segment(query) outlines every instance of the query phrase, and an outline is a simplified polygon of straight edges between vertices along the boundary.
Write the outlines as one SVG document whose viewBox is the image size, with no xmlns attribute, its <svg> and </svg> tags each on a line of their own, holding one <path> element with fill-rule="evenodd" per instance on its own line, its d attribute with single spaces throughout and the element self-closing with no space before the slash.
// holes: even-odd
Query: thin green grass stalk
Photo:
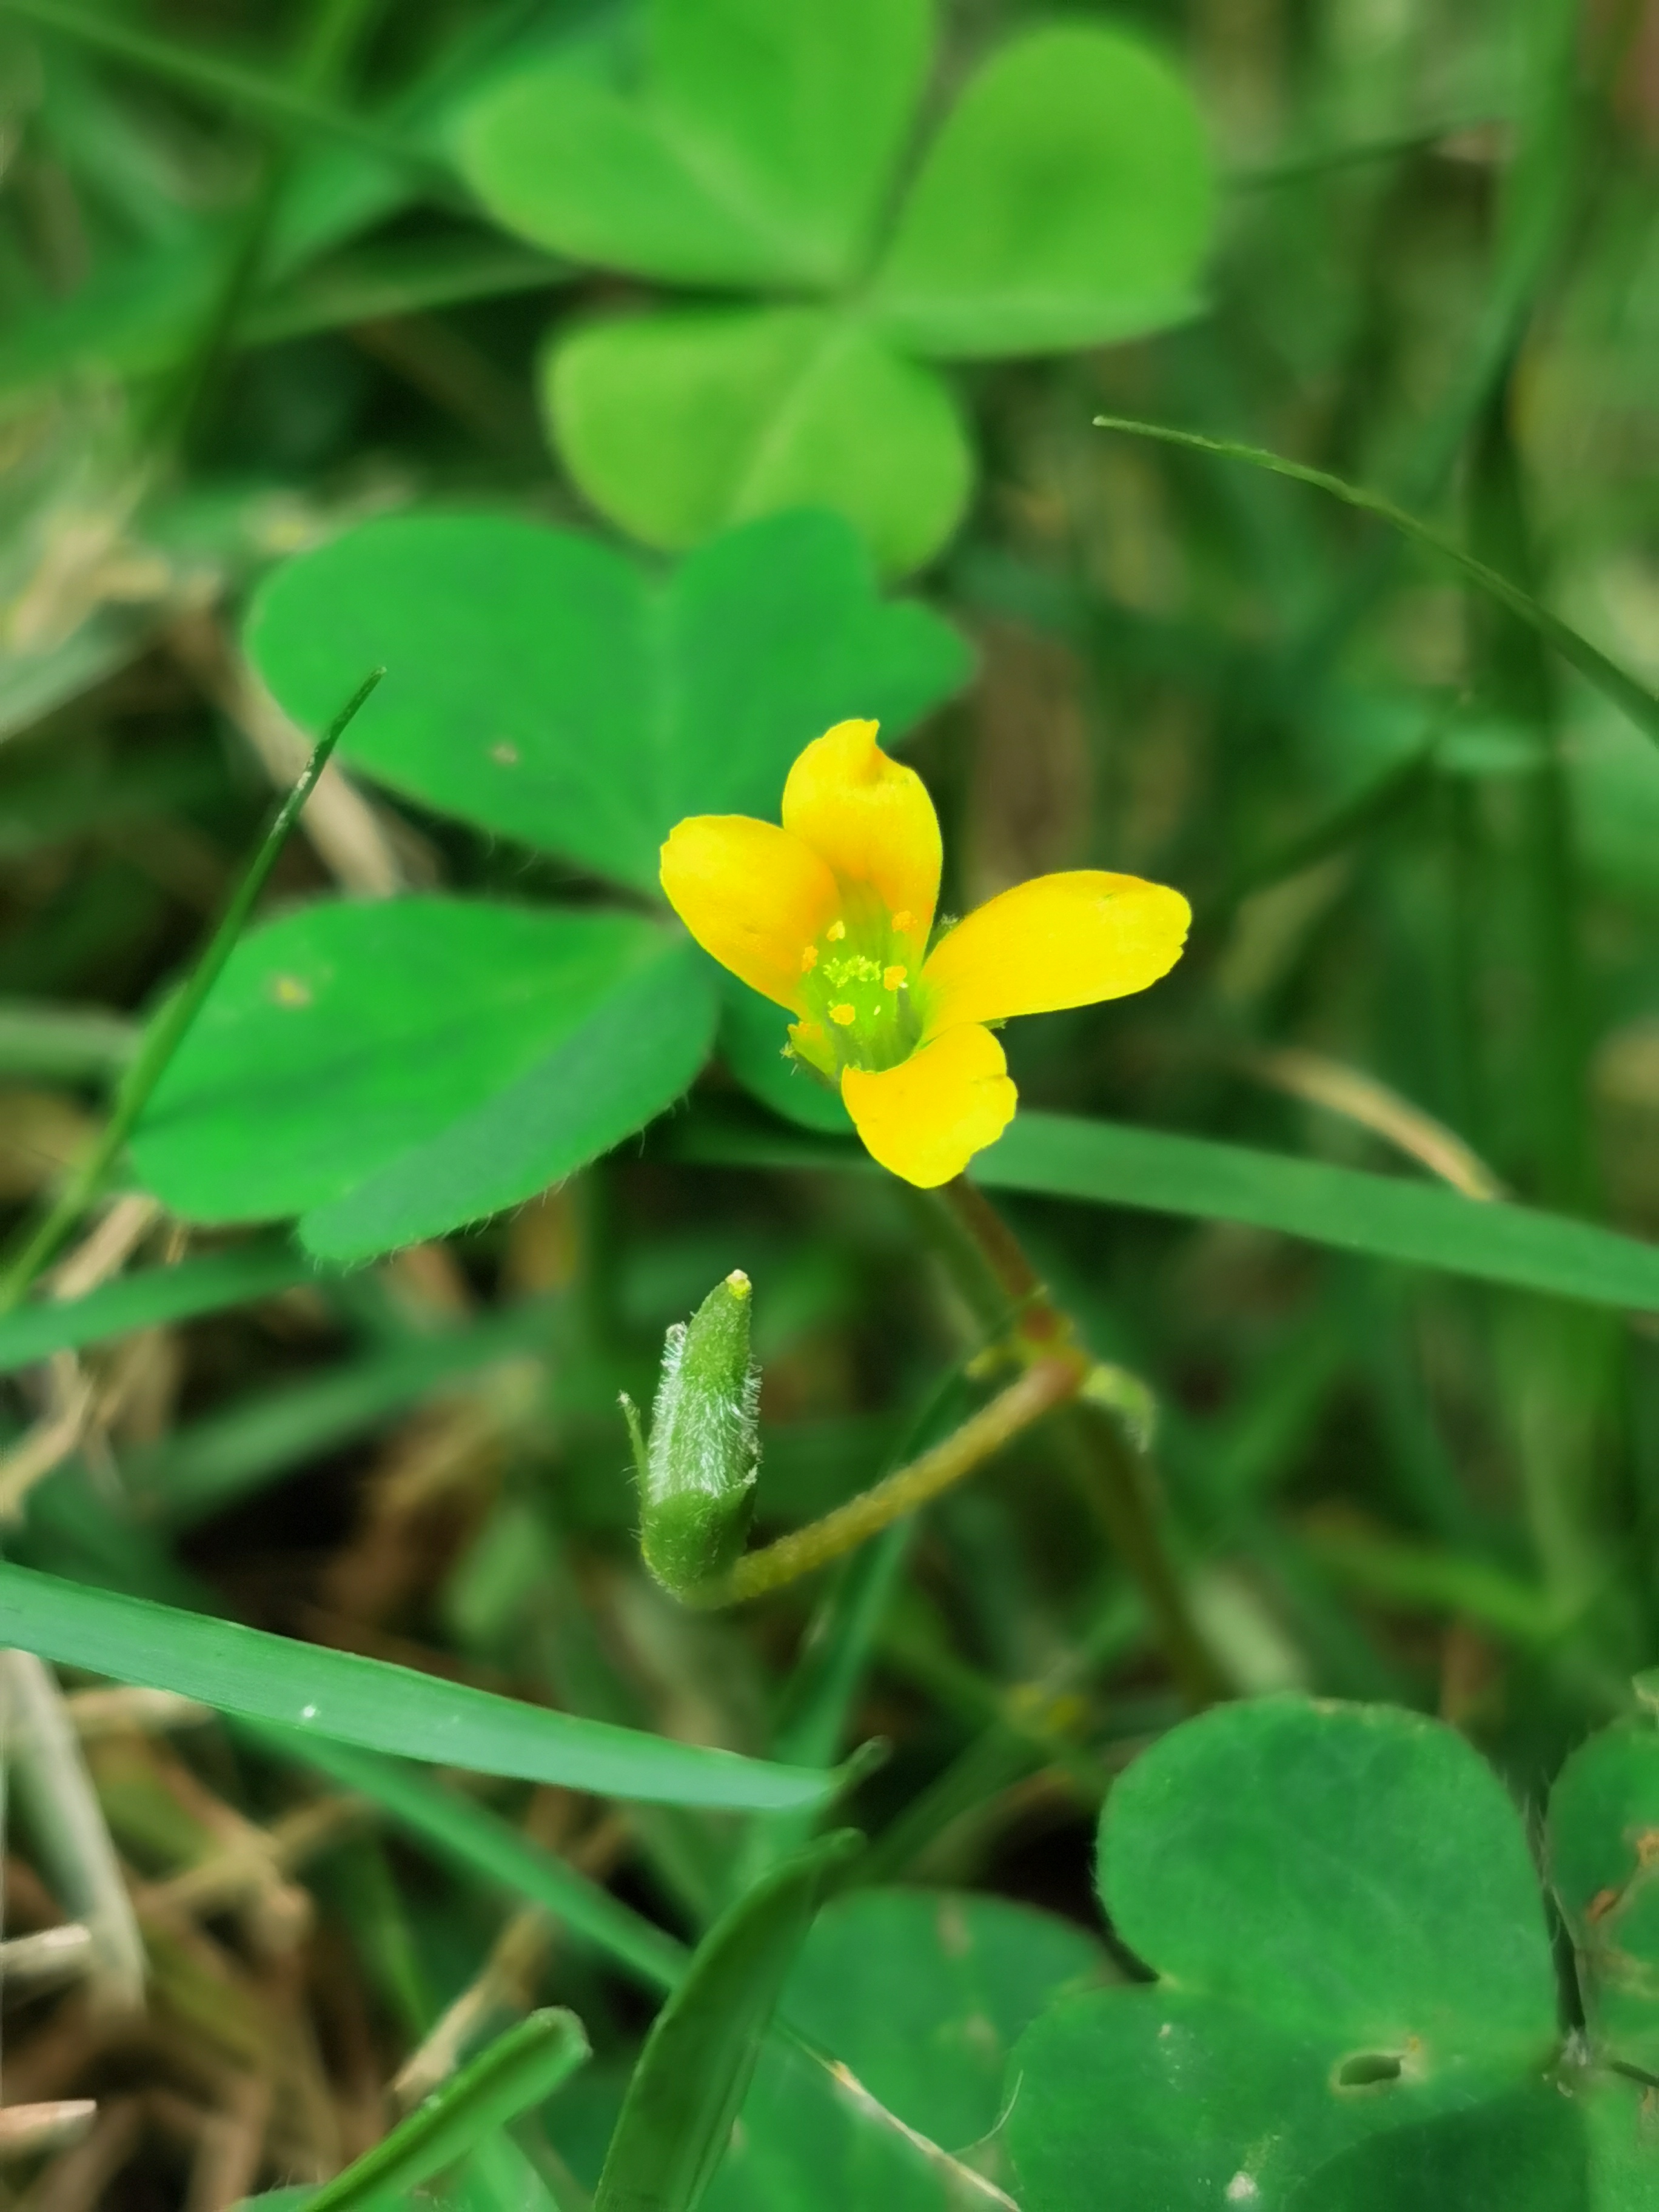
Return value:
<svg viewBox="0 0 1659 2212">
<path fill-rule="evenodd" d="M 1475 623 L 1472 639 L 1474 681 L 1499 713 L 1530 734 L 1533 753 L 1531 771 L 1516 781 L 1520 828 L 1512 859 L 1526 928 L 1532 993 L 1528 1041 L 1528 1093 L 1538 1116 L 1533 1139 L 1538 1190 L 1551 1204 L 1570 1210 L 1588 1209 L 1595 1197 L 1588 1113 L 1589 1043 L 1584 1013 L 1586 993 L 1577 919 L 1579 895 L 1573 848 L 1571 798 L 1561 756 L 1556 687 L 1537 635 L 1503 618 Z M 1492 560 L 1531 585 L 1536 562 L 1510 424 L 1508 387 L 1480 425 L 1471 474 L 1471 535 Z"/>
<path fill-rule="evenodd" d="M 289 125 L 274 129 L 250 203 L 234 232 L 226 265 L 196 341 L 175 374 L 162 379 L 151 399 L 143 430 L 162 461 L 187 451 L 200 435 L 247 308 L 260 288 L 270 236 L 300 149 L 301 133 Z M 337 93 L 353 54 L 370 29 L 386 0 L 313 0 L 289 76 L 297 94 L 307 99 Z"/>
<path fill-rule="evenodd" d="M 1237 461 L 1307 484 L 1388 524 L 1392 529 L 1456 567 L 1468 579 L 1544 639 L 1562 659 L 1611 700 L 1646 735 L 1659 744 L 1659 696 L 1533 598 L 1529 592 L 1418 517 L 1379 494 L 1267 450 L 1162 424 L 1110 416 L 1095 416 L 1095 427 Z"/>
<path fill-rule="evenodd" d="M 364 681 L 331 723 L 300 777 L 280 806 L 238 889 L 187 981 L 146 1032 L 99 1141 L 67 1181 L 37 1226 L 23 1234 L 0 1273 L 0 1314 L 15 1308 L 98 1193 L 167 1068 L 199 1013 L 246 926 L 274 866 L 342 735 L 380 681 L 386 671 L 377 668 Z"/>
<path fill-rule="evenodd" d="M 1061 1462 L 1146 1603 L 1155 1636 L 1185 1697 L 1199 1707 L 1223 1693 L 1224 1679 L 1194 1615 L 1179 1567 L 1168 1547 L 1148 1462 L 1130 1444 L 1120 1419 L 1084 1395 L 1063 1405 L 1051 1428 Z M 1013 1233 L 972 1182 L 961 1176 L 929 1196 L 930 1209 L 951 1225 L 940 1249 L 962 1255 L 966 1239 L 976 1256 L 958 1273 L 963 1292 L 984 1313 L 988 1301 L 1020 1314 L 1019 1337 L 1028 1357 L 1084 1357 L 1075 1324 L 1053 1302 Z"/>
<path fill-rule="evenodd" d="M 449 182 L 450 173 L 433 153 L 272 72 L 261 70 L 142 31 L 105 12 L 74 5 L 72 0 L 4 0 L 5 13 L 79 43 L 155 78 L 271 125 L 343 141 L 392 163 L 438 172 Z"/>
</svg>

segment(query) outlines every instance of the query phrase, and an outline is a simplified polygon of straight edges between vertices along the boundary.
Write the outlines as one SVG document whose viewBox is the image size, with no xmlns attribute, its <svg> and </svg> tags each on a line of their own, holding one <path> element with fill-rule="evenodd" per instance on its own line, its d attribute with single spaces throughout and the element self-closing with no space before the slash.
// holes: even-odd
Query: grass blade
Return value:
<svg viewBox="0 0 1659 2212">
<path fill-rule="evenodd" d="M 1094 426 L 1246 464 L 1314 487 L 1377 520 L 1459 568 L 1467 578 L 1546 640 L 1556 653 L 1607 696 L 1649 737 L 1659 744 L 1659 697 L 1516 584 L 1468 552 L 1427 523 L 1381 495 L 1324 471 L 1257 447 L 1130 418 L 1100 416 Z"/>
<path fill-rule="evenodd" d="M 653 1991 L 671 1990 L 683 1975 L 690 1954 L 678 1941 L 551 1852 L 542 1848 L 495 1814 L 402 1763 L 352 1746 L 263 1723 L 243 1720 L 234 1723 L 237 1733 L 256 1741 L 265 1752 L 305 1765 L 374 1802 L 392 1822 L 450 1865 L 520 1899 L 538 1904 Z"/>
<path fill-rule="evenodd" d="M 137 1024 L 117 1013 L 73 1006 L 36 1005 L 23 1000 L 0 1000 L 0 1073 L 41 1078 L 70 1083 L 107 1079 L 120 1074 L 137 1050 L 141 1030 Z"/>
<path fill-rule="evenodd" d="M 143 1510 L 169 1528 L 187 1527 L 246 1496 L 312 1455 L 327 1451 L 371 1431 L 385 1419 L 495 1364 L 549 1349 L 560 1301 L 538 1297 L 490 1312 L 465 1327 L 432 1334 L 240 1401 L 124 1459 L 124 1471 Z"/>
<path fill-rule="evenodd" d="M 397 1754 L 627 1799 L 755 1811 L 779 1811 L 819 1802 L 832 1793 L 835 1778 L 822 1771 L 777 1765 L 544 1710 L 378 1661 L 317 1647 L 184 1610 L 96 1589 L 9 1564 L 0 1564 L 0 1642 L 121 1680 L 174 1690 L 215 1707 Z"/>
<path fill-rule="evenodd" d="M 288 1244 L 266 1242 L 211 1255 L 171 1267 L 151 1267 L 103 1286 L 81 1298 L 30 1306 L 0 1318 L 0 1374 L 14 1372 L 61 1350 L 81 1350 L 139 1329 L 183 1322 L 317 1281 L 326 1271 Z"/>
<path fill-rule="evenodd" d="M 254 68 L 143 32 L 109 15 L 73 4 L 73 0 L 7 0 L 8 13 L 68 38 L 144 73 L 265 122 L 341 139 L 392 162 L 448 175 L 438 155 L 353 114 L 350 110 L 295 88 L 275 72 Z"/>
<path fill-rule="evenodd" d="M 422 2183 L 459 2161 L 480 2139 L 548 2096 L 586 2060 L 590 2047 L 580 2021 L 568 2010 L 549 2008 L 538 2011 L 500 2038 L 351 2166 L 304 2200 L 308 2212 L 367 2212 L 403 2200 Z"/>
<path fill-rule="evenodd" d="M 1125 1124 L 1023 1110 L 1005 1136 L 975 1164 L 974 1180 L 984 1187 L 1264 1227 L 1336 1249 L 1597 1304 L 1640 1310 L 1659 1310 L 1659 1248 L 1595 1224 L 1516 1204 L 1473 1200 L 1443 1187 Z M 707 1163 L 766 1167 L 828 1166 L 878 1172 L 854 1147 L 752 1121 L 723 1123 L 711 1117 L 688 1120 L 667 1138 L 673 1157 Z"/>
<path fill-rule="evenodd" d="M 782 1988 L 829 1880 L 862 1844 L 856 1834 L 842 1831 L 782 1863 L 727 1911 L 699 1946 L 685 1978 L 657 2017 L 629 2087 L 595 2197 L 593 2212 L 694 2212 L 724 2152 Z"/>
<path fill-rule="evenodd" d="M 104 1181 L 174 1054 L 202 1009 L 252 912 L 253 907 L 339 739 L 384 676 L 384 669 L 374 670 L 331 720 L 292 788 L 283 800 L 216 928 L 184 984 L 165 1005 L 139 1043 L 107 1122 L 89 1155 L 76 1167 L 37 1227 L 24 1234 L 0 1277 L 0 1315 L 15 1307 Z"/>
</svg>

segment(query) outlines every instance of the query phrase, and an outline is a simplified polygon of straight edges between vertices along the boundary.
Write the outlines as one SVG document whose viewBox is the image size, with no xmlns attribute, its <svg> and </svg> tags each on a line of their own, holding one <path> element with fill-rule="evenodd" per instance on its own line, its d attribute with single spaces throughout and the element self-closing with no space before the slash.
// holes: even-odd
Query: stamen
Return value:
<svg viewBox="0 0 1659 2212">
<path fill-rule="evenodd" d="M 830 1019 L 843 1028 L 850 1025 L 856 1020 L 856 1009 L 850 1004 L 843 1002 L 831 1006 L 829 1010 Z"/>
<path fill-rule="evenodd" d="M 801 956 L 800 967 L 802 974 L 809 973 L 817 963 L 819 957 L 818 950 L 815 945 L 808 944 L 804 949 Z"/>
<path fill-rule="evenodd" d="M 882 976 L 883 986 L 885 990 L 895 993 L 907 982 L 908 970 L 904 965 L 892 964 L 884 969 Z"/>
<path fill-rule="evenodd" d="M 914 918 L 909 909 L 900 909 L 891 915 L 891 926 L 894 932 L 901 935 L 908 933 L 914 928 Z"/>
<path fill-rule="evenodd" d="M 845 939 L 847 933 L 847 926 L 844 919 L 838 919 L 830 924 L 825 933 L 826 938 L 832 942 L 839 942 Z"/>
</svg>

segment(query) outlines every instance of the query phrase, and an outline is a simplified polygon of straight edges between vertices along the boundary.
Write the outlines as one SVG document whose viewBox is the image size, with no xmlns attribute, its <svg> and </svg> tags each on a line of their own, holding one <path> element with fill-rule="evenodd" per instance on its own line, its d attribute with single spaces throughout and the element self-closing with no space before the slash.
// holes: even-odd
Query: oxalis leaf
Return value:
<svg viewBox="0 0 1659 2212">
<path fill-rule="evenodd" d="M 1160 1976 L 1148 1986 L 1103 1990 L 1061 2002 L 1027 2032 L 1010 2063 L 1008 2131 L 1024 2212 L 1176 2212 L 1244 2204 L 1262 2212 L 1394 2212 L 1402 2202 L 1567 2212 L 1590 2203 L 1582 2113 L 1546 2075 L 1559 2045 L 1557 1988 L 1538 1883 L 1517 1812 L 1479 1755 L 1449 1729 L 1404 1711 L 1275 1698 L 1218 1710 L 1170 1734 L 1128 1768 L 1107 1802 L 1100 1834 L 1100 1895 L 1119 1938 Z"/>
<path fill-rule="evenodd" d="M 547 357 L 544 398 L 575 481 L 595 506 L 648 544 L 680 550 L 732 523 L 798 505 L 831 508 L 856 525 L 884 574 L 902 574 L 924 563 L 956 531 L 973 489 L 974 457 L 966 427 L 948 385 L 930 368 L 900 353 L 862 316 L 821 307 L 690 308 L 600 320 L 565 336 Z"/>
<path fill-rule="evenodd" d="M 848 525 L 827 514 L 793 514 L 732 531 L 660 580 L 599 542 L 497 514 L 428 514 L 383 519 L 349 532 L 278 570 L 257 597 L 246 628 L 247 651 L 288 714 L 307 726 L 331 711 L 365 665 L 386 665 L 389 674 L 349 734 L 343 755 L 358 768 L 425 804 L 656 896 L 659 846 L 678 820 L 699 811 L 775 815 L 786 772 L 800 748 L 839 719 L 873 717 L 894 739 L 968 680 L 971 655 L 952 628 L 916 604 L 879 600 L 870 562 Z"/>
<path fill-rule="evenodd" d="M 708 1055 L 718 1006 L 708 964 L 678 933 L 624 913 L 549 911 L 435 897 L 310 906 L 242 940 L 140 1122 L 131 1146 L 137 1178 L 184 1218 L 208 1223 L 300 1216 L 306 1243 L 329 1258 L 356 1259 L 447 1231 L 531 1196 L 638 1129 L 687 1089 Z"/>
<path fill-rule="evenodd" d="M 460 159 L 483 201 L 504 224 L 574 258 L 648 276 L 711 285 L 781 284 L 790 289 L 833 285 L 855 276 L 909 125 L 933 52 L 932 0 L 650 0 L 643 13 L 639 70 L 629 79 L 551 65 L 519 73 L 474 106 L 461 132 Z"/>
<path fill-rule="evenodd" d="M 991 2212 L 1008 2199 L 951 2155 L 989 2133 L 1000 2114 L 1006 2052 L 1031 2021 L 1064 1990 L 1100 1980 L 1107 1970 L 1102 1946 L 1071 1923 L 997 1897 L 919 1890 L 855 1888 L 830 1900 L 817 1917 L 785 1987 L 781 2017 L 837 2063 L 832 2076 L 804 2050 L 777 2035 L 768 2044 L 729 2149 L 708 2197 L 705 2212 L 830 2212 L 867 2205 L 888 2212 L 944 2212 L 960 2206 Z"/>
<path fill-rule="evenodd" d="M 1659 1726 L 1650 1711 L 1621 1720 L 1592 1737 L 1569 1758 L 1551 1792 L 1547 1829 L 1550 1880 L 1575 1947 L 1589 2043 L 1597 2057 L 1659 2079 Z M 1656 2185 L 1659 2187 L 1659 2124 L 1653 2131 Z"/>
<path fill-rule="evenodd" d="M 601 264 L 698 287 L 752 287 L 793 301 L 606 319 L 556 336 L 546 384 L 551 434 L 571 474 L 603 513 L 652 544 L 678 548 L 744 516 L 819 501 L 853 520 L 885 569 L 897 574 L 931 559 L 960 522 L 972 489 L 973 459 L 947 386 L 917 356 L 988 357 L 1109 343 L 1165 326 L 1193 313 L 1213 216 L 1212 170 L 1196 106 L 1177 70 L 1139 39 L 1098 23 L 1029 31 L 995 51 L 971 76 L 881 225 L 932 53 L 931 8 L 907 0 L 648 0 L 630 71 L 543 68 L 496 88 L 472 110 L 461 135 L 461 159 L 476 191 L 501 221 L 542 245 Z"/>
</svg>

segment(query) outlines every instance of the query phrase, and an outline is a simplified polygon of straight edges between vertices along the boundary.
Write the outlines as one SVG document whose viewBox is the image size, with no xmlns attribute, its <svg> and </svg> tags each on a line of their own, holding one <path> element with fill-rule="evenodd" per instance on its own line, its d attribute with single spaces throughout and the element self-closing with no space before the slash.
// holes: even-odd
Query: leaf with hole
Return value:
<svg viewBox="0 0 1659 2212">
<path fill-rule="evenodd" d="M 247 627 L 247 649 L 268 686 L 294 720 L 308 727 L 330 714 L 367 666 L 385 665 L 388 674 L 348 734 L 343 754 L 357 768 L 422 803 L 655 896 L 659 846 L 678 820 L 697 811 L 775 815 L 786 772 L 800 748 L 840 718 L 874 717 L 891 741 L 968 680 L 971 656 L 951 627 L 916 604 L 878 599 L 868 558 L 848 526 L 827 514 L 783 515 L 722 536 L 662 578 L 592 539 L 499 515 L 426 514 L 373 521 L 284 566 L 258 593 Z"/>
<path fill-rule="evenodd" d="M 1521 2212 L 1570 2212 L 1585 2167 L 1580 2113 L 1545 2077 L 1559 2046 L 1557 1987 L 1537 1880 L 1518 1815 L 1492 1772 L 1452 1730 L 1404 1711 L 1274 1698 L 1217 1710 L 1171 1732 L 1133 1763 L 1114 1789 L 1101 1821 L 1101 1898 L 1119 1940 L 1158 1974 L 1153 1984 L 1064 1999 L 1023 2038 L 1010 2068 L 1008 2136 L 1025 2212 L 1106 2212 L 1156 2203 L 1171 2212 L 1220 2205 L 1386 2212 L 1408 2188 L 1426 2203 L 1499 2202 Z M 1474 2199 L 1455 2193 L 1468 2177 L 1480 2183 Z"/>
</svg>

